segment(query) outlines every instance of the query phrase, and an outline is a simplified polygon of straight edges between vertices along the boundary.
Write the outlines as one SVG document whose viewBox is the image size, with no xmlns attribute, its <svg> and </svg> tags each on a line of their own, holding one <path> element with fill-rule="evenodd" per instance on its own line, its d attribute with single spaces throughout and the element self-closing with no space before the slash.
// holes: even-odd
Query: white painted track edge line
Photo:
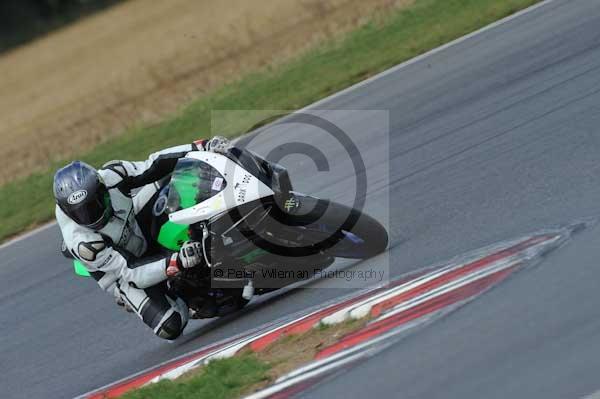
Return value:
<svg viewBox="0 0 600 399">
<path fill-rule="evenodd" d="M 23 233 L 1 244 L 0 245 L 0 251 L 6 248 L 23 240 L 30 238 L 30 237 L 48 229 L 56 225 L 56 221 L 51 221 L 41 226 L 37 227 L 32 230 Z M 58 248 L 59 243 L 57 243 Z"/>
<path fill-rule="evenodd" d="M 462 36 L 449 42 L 410 59 L 383 71 L 375 75 L 330 95 L 311 104 L 306 106 L 295 112 L 303 112 L 316 107 L 335 98 L 369 84 L 376 80 L 384 77 L 399 70 L 409 66 L 435 54 L 445 50 L 471 38 L 485 32 L 493 29 L 497 27 L 538 9 L 548 5 L 557 0 L 545 0 L 508 16 L 485 26 L 477 30 Z"/>
</svg>

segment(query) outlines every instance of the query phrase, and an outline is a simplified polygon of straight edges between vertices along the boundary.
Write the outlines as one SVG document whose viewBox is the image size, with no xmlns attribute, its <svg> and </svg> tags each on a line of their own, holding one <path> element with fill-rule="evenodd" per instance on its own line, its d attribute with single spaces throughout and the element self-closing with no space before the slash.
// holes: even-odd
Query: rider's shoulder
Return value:
<svg viewBox="0 0 600 399">
<path fill-rule="evenodd" d="M 126 161 L 116 160 L 106 162 L 98 172 L 105 183 L 109 188 L 116 185 L 123 181 L 129 175 Z"/>
<path fill-rule="evenodd" d="M 127 176 L 128 172 L 127 171 L 127 161 L 121 160 L 112 160 L 110 161 L 105 163 L 102 167 L 103 170 L 110 170 L 122 176 L 123 177 Z"/>
</svg>

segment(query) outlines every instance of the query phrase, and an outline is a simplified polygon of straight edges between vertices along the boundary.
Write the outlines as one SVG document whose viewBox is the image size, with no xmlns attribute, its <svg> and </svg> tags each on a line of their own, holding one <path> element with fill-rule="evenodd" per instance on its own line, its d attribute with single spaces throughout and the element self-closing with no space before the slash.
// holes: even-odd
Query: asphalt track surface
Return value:
<svg viewBox="0 0 600 399">
<path fill-rule="evenodd" d="M 503 239 L 600 213 L 600 4 L 594 0 L 554 1 L 320 104 L 319 109 L 389 110 L 389 136 L 375 114 L 328 113 L 354 140 L 367 166 L 368 189 L 366 211 L 387 223 L 391 237 L 390 254 L 362 263 L 343 262 L 339 267 L 382 268 L 388 261 L 392 277 Z M 526 270 L 472 303 L 394 345 L 390 349 L 306 393 L 306 397 L 401 397 L 405 398 L 468 397 L 535 397 L 552 398 L 581 397 L 600 389 L 600 307 L 598 254 L 600 230 L 592 227 L 533 269 Z M 5 398 L 30 397 L 59 398 L 75 396 L 211 342 L 236 334 L 284 315 L 331 299 L 357 288 L 326 288 L 332 281 L 317 280 L 306 287 L 261 298 L 237 317 L 209 322 L 193 321 L 182 338 L 171 345 L 153 336 L 136 318 L 122 311 L 89 280 L 77 278 L 58 252 L 59 231 L 54 226 L 0 250 L 0 397 Z M 331 172 L 317 172 L 314 166 L 297 156 L 286 157 L 283 163 L 290 168 L 297 189 L 351 204 L 354 178 L 348 168 L 335 165 L 345 155 L 325 138 L 313 137 L 311 144 L 331 150 Z M 275 132 L 282 142 L 310 136 L 305 127 L 289 125 Z M 273 142 L 266 135 L 256 140 L 254 149 L 268 151 Z"/>
</svg>

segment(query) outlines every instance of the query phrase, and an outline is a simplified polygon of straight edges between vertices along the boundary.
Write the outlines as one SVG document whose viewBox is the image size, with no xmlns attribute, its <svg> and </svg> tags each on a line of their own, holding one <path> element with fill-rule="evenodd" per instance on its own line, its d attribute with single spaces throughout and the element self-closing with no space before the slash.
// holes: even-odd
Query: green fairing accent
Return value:
<svg viewBox="0 0 600 399">
<path fill-rule="evenodd" d="M 194 169 L 186 170 L 176 171 L 172 178 L 171 187 L 175 189 L 179 195 L 180 201 L 180 209 L 186 209 L 192 207 L 197 204 L 196 199 L 198 195 L 198 190 L 200 178 Z"/>
<path fill-rule="evenodd" d="M 175 189 L 178 195 L 179 201 L 179 209 L 186 209 L 196 205 L 196 200 L 198 193 L 198 188 L 200 179 L 195 170 L 186 168 L 184 169 L 176 170 L 172 177 L 171 184 L 171 189 Z M 158 238 L 158 243 L 165 248 L 176 251 L 180 249 L 182 244 L 186 241 L 190 239 L 188 225 L 180 225 L 168 221 L 161 227 Z"/>
<path fill-rule="evenodd" d="M 250 264 L 251 263 L 255 260 L 263 255 L 268 253 L 268 252 L 260 248 L 256 248 L 256 249 L 241 257 L 237 259 L 239 259 L 243 260 L 246 264 Z"/>
<path fill-rule="evenodd" d="M 88 277 L 92 276 L 90 274 L 83 264 L 78 260 L 74 260 L 73 263 L 73 264 L 75 271 L 76 274 L 83 277 Z"/>
<path fill-rule="evenodd" d="M 175 251 L 179 250 L 184 242 L 190 239 L 189 232 L 189 226 L 177 224 L 167 221 L 161 228 L 158 239 L 159 244 L 168 249 Z"/>
</svg>

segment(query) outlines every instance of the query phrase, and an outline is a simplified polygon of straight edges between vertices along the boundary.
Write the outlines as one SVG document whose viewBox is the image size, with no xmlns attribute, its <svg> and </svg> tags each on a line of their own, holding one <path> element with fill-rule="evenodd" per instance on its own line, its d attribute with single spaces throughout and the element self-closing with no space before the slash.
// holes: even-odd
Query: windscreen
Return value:
<svg viewBox="0 0 600 399">
<path fill-rule="evenodd" d="M 192 207 L 214 196 L 226 188 L 226 182 L 222 175 L 215 169 L 205 162 L 191 158 L 182 158 L 178 162 L 172 175 L 169 185 L 169 192 L 167 202 L 167 209 L 169 213 Z"/>
</svg>

